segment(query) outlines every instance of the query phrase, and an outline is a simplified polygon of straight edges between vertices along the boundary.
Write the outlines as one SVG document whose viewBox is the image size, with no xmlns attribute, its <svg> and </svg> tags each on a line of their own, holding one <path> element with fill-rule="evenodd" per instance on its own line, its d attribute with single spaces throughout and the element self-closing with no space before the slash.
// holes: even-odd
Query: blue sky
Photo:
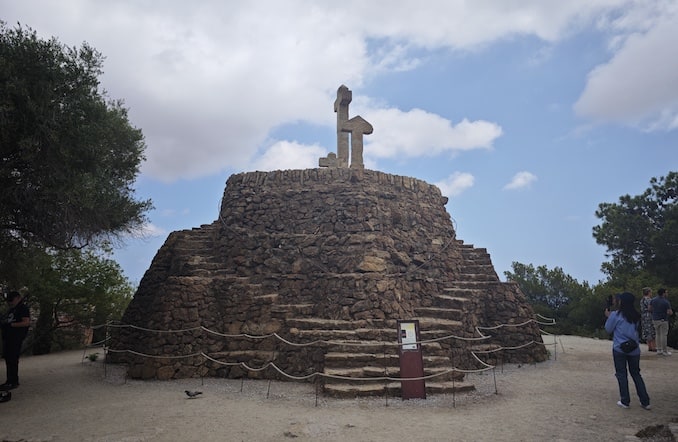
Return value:
<svg viewBox="0 0 678 442">
<path fill-rule="evenodd" d="M 500 278 L 513 261 L 560 268 L 581 282 L 598 283 L 606 252 L 591 236 L 598 204 L 645 191 L 651 178 L 678 170 L 678 3 L 673 1 L 584 0 L 482 1 L 351 1 L 336 2 L 291 0 L 163 2 L 63 0 L 0 0 L 0 19 L 12 26 L 19 22 L 46 38 L 53 36 L 71 47 L 86 41 L 106 56 L 102 86 L 111 98 L 124 100 L 132 123 L 143 130 L 148 148 L 136 188 L 138 198 L 152 198 L 155 208 L 141 237 L 130 237 L 114 255 L 132 282 L 137 283 L 170 232 L 216 221 L 226 178 L 241 171 L 316 168 L 318 158 L 336 150 L 334 99 L 341 83 L 354 91 L 349 117 L 360 115 L 373 125 L 374 133 L 364 138 L 366 168 L 418 178 L 439 186 L 450 199 L 447 206 L 460 240 L 488 249 Z"/>
</svg>

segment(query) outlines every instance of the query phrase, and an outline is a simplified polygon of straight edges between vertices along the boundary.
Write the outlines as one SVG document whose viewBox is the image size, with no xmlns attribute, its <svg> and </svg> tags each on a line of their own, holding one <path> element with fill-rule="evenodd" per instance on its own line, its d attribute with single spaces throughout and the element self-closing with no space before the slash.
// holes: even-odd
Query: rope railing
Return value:
<svg viewBox="0 0 678 442">
<path fill-rule="evenodd" d="M 128 353 L 151 359 L 172 359 L 191 358 L 200 356 L 216 364 L 226 366 L 238 366 L 252 372 L 260 372 L 272 368 L 283 376 L 291 380 L 308 380 L 316 377 L 327 378 L 346 381 L 400 381 L 429 380 L 455 373 L 462 373 L 467 374 L 484 372 L 496 368 L 476 357 L 477 361 L 485 367 L 478 369 L 464 369 L 455 367 L 441 372 L 419 377 L 407 377 L 407 378 L 391 376 L 362 377 L 346 376 L 325 373 L 316 371 L 303 376 L 293 375 L 286 372 L 274 363 L 270 361 L 259 367 L 254 367 L 245 362 L 228 362 L 216 359 L 207 354 L 200 352 L 184 355 L 176 355 L 172 356 L 164 355 L 155 355 L 147 354 L 131 350 L 119 350 L 109 349 L 106 351 L 114 353 Z"/>
<path fill-rule="evenodd" d="M 245 333 L 236 333 L 234 334 L 215 331 L 203 326 L 199 326 L 182 329 L 175 329 L 165 330 L 145 328 L 131 324 L 117 324 L 112 322 L 107 325 L 113 328 L 130 328 L 151 333 L 183 333 L 201 330 L 214 335 L 226 338 L 244 338 L 256 340 L 261 340 L 271 338 L 275 338 L 288 345 L 300 347 L 320 345 L 365 346 L 373 346 L 373 343 L 367 343 L 351 341 L 333 340 L 315 340 L 301 343 L 291 341 L 274 332 L 262 335 L 256 335 Z M 451 340 L 469 341 L 469 342 L 486 340 L 491 338 L 491 335 L 483 335 L 479 332 L 482 335 L 478 337 L 469 337 L 453 335 L 448 335 L 440 337 L 417 341 L 416 343 L 421 345 Z M 395 342 L 381 342 L 381 345 L 394 346 L 398 346 L 402 344 Z"/>
<path fill-rule="evenodd" d="M 386 376 L 361 378 L 316 372 L 301 376 L 291 374 L 286 372 L 271 361 L 260 367 L 253 367 L 242 361 L 229 362 L 217 359 L 201 351 L 183 355 L 155 355 L 144 353 L 129 349 L 114 349 L 107 346 L 110 336 L 87 347 L 92 347 L 104 344 L 104 352 L 117 353 L 128 353 L 139 357 L 157 359 L 182 359 L 200 357 L 217 364 L 225 366 L 238 366 L 248 371 L 259 372 L 271 368 L 275 370 L 282 376 L 292 380 L 305 380 L 317 377 L 337 379 L 347 381 L 404 381 L 433 379 L 453 373 L 479 373 L 494 369 L 496 366 L 483 361 L 479 356 L 505 351 L 518 350 L 534 345 L 556 345 L 556 343 L 550 344 L 533 340 L 517 346 L 498 346 L 494 348 L 482 350 L 478 349 L 469 351 L 472 356 L 482 367 L 477 369 L 466 369 L 455 367 L 442 372 L 415 378 L 407 378 Z M 130 324 L 123 324 L 110 322 L 92 327 L 93 328 L 109 327 L 114 328 L 129 328 L 152 333 L 181 333 L 201 331 L 227 338 L 244 338 L 257 340 L 275 338 L 288 345 L 300 347 L 313 345 L 367 346 L 373 346 L 375 343 L 365 343 L 348 341 L 328 340 L 317 340 L 305 343 L 296 343 L 284 338 L 276 333 L 261 335 L 254 335 L 246 333 L 231 334 L 218 332 L 203 326 L 199 326 L 180 329 L 161 330 L 142 327 Z M 555 324 L 554 320 L 539 315 L 544 321 L 539 321 L 532 319 L 516 324 L 501 324 L 489 327 L 477 326 L 476 331 L 482 336 L 478 337 L 467 337 L 451 335 L 409 343 L 421 345 L 453 339 L 469 342 L 477 342 L 490 339 L 493 335 L 484 335 L 481 330 L 495 330 L 505 327 L 520 327 L 535 322 L 540 324 L 551 325 Z M 389 347 L 402 346 L 400 342 L 379 342 L 384 348 Z"/>
</svg>

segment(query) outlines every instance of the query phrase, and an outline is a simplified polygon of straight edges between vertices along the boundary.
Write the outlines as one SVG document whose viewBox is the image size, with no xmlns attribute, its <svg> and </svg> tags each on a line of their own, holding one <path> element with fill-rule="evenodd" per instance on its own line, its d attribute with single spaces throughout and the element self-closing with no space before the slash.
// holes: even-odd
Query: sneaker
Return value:
<svg viewBox="0 0 678 442">
<path fill-rule="evenodd" d="M 620 407 L 626 409 L 630 408 L 629 405 L 624 404 L 620 401 L 618 401 L 617 404 Z"/>
<path fill-rule="evenodd" d="M 665 351 L 663 354 L 666 356 L 670 356 L 673 354 L 669 351 Z"/>
<path fill-rule="evenodd" d="M 651 410 L 652 408 L 650 404 L 644 405 L 641 404 L 641 408 L 643 408 L 645 410 Z"/>
<path fill-rule="evenodd" d="M 0 386 L 0 390 L 5 391 L 6 391 L 18 388 L 18 384 L 9 383 L 5 383 L 1 385 Z"/>
<path fill-rule="evenodd" d="M 657 356 L 663 356 L 663 352 L 659 350 L 657 350 Z"/>
</svg>

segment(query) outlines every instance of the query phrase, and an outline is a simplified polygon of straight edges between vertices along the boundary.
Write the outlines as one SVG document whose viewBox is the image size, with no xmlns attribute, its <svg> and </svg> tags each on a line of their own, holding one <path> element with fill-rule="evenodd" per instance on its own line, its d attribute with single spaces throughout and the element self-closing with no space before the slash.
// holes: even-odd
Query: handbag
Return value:
<svg viewBox="0 0 678 442">
<path fill-rule="evenodd" d="M 620 344 L 620 349 L 625 353 L 629 353 L 636 349 L 638 345 L 637 341 L 630 339 Z"/>
</svg>

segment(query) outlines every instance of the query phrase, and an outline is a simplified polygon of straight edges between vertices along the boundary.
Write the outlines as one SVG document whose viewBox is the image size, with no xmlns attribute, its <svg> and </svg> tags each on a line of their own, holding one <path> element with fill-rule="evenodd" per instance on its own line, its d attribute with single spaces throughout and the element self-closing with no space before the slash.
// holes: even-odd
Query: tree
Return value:
<svg viewBox="0 0 678 442">
<path fill-rule="evenodd" d="M 133 287 L 123 275 L 120 266 L 108 257 L 111 251 L 107 249 L 96 251 L 92 249 L 69 249 L 57 250 L 35 256 L 30 260 L 33 266 L 25 280 L 30 288 L 29 301 L 38 313 L 33 332 L 33 354 L 44 354 L 56 349 L 65 349 L 81 345 L 87 327 L 104 324 L 109 321 L 120 319 L 133 294 Z M 95 341 L 102 340 L 103 336 L 94 336 Z"/>
<path fill-rule="evenodd" d="M 544 266 L 535 267 L 531 264 L 528 265 L 513 261 L 512 266 L 513 272 L 506 271 L 504 273 L 508 280 L 517 282 L 528 301 L 532 306 L 536 313 L 556 320 L 556 331 L 567 334 L 580 333 L 589 334 L 594 332 L 601 325 L 604 300 L 594 295 L 594 292 L 587 282 L 581 283 L 566 273 L 559 266 L 551 270 Z"/>
<path fill-rule="evenodd" d="M 136 200 L 132 186 L 139 171 L 145 147 L 142 132 L 129 124 L 127 112 L 120 101 L 107 100 L 105 91 L 100 91 L 98 77 L 102 74 L 103 56 L 84 42 L 79 49 L 66 47 L 54 39 L 40 40 L 35 31 L 19 26 L 10 30 L 0 21 L 0 188 L 0 247 L 4 251 L 14 251 L 29 244 L 41 244 L 54 250 L 105 243 L 137 229 L 146 221 L 145 212 L 151 208 L 151 202 Z M 13 255 L 3 252 L 0 261 L 5 267 L 12 262 Z"/>
<path fill-rule="evenodd" d="M 602 220 L 602 224 L 593 228 L 593 235 L 598 244 L 606 246 L 611 261 L 603 264 L 603 270 L 612 278 L 631 277 L 639 272 L 644 271 L 671 285 L 678 285 L 678 172 L 669 172 L 665 177 L 651 178 L 649 188 L 640 195 L 634 196 L 625 195 L 619 198 L 619 203 L 601 203 L 595 215 Z"/>
</svg>

